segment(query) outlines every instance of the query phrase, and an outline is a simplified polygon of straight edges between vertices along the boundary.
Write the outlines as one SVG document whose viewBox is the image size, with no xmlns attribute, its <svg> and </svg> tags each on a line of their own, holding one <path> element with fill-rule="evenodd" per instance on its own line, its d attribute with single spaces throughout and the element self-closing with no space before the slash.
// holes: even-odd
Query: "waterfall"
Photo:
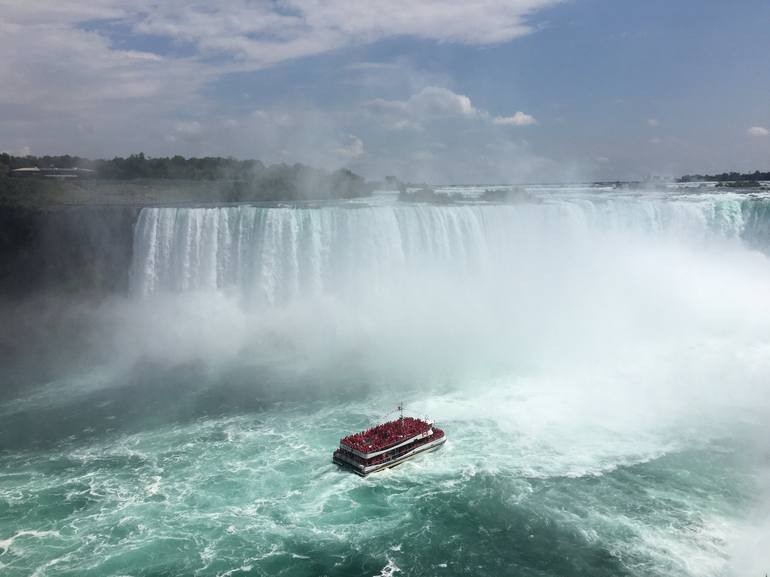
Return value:
<svg viewBox="0 0 770 577">
<path fill-rule="evenodd" d="M 559 250 L 567 252 L 582 244 L 617 234 L 671 238 L 693 242 L 745 239 L 756 244 L 770 237 L 768 202 L 709 196 L 704 199 L 572 198 L 517 205 L 464 204 L 447 206 L 386 204 L 374 205 L 339 205 L 316 208 L 236 206 L 213 208 L 143 208 L 136 226 L 131 282 L 133 293 L 145 295 L 161 291 L 181 292 L 195 290 L 235 291 L 254 301 L 272 304 L 290 301 L 303 295 L 337 293 L 349 290 L 387 290 L 406 277 L 430 273 L 444 275 L 447 280 L 488 275 L 490 271 L 514 264 L 522 255 Z"/>
</svg>

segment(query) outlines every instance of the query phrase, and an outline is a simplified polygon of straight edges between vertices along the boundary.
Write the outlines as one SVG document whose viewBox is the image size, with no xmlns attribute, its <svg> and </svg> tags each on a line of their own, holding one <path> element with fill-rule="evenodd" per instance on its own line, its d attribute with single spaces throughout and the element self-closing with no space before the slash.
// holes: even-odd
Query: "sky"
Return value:
<svg viewBox="0 0 770 577">
<path fill-rule="evenodd" d="M 328 169 L 347 167 L 374 180 L 390 174 L 412 182 L 451 183 L 548 182 L 625 179 L 740 170 L 770 170 L 770 1 L 761 0 L 353 0 L 0 0 L 0 150 L 16 154 L 70 154 L 102 159 L 143 151 L 146 155 L 225 156 L 259 159 L 267 163 L 300 162 Z"/>
</svg>

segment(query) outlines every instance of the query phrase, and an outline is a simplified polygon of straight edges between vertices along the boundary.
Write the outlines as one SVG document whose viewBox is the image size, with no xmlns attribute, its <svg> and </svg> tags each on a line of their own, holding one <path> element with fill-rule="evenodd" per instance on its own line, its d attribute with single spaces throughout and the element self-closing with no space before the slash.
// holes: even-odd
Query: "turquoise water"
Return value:
<svg viewBox="0 0 770 577">
<path fill-rule="evenodd" d="M 768 536 L 768 389 L 770 370 L 770 264 L 762 252 L 761 220 L 733 195 L 606 201 L 572 191 L 522 207 L 403 207 L 386 199 L 368 204 L 304 209 L 163 209 L 144 212 L 137 229 L 132 295 L 103 302 L 87 316 L 93 327 L 91 362 L 52 382 L 30 388 L 0 405 L 0 574 L 12 576 L 311 575 L 381 575 L 694 576 L 763 574 Z M 364 479 L 336 469 L 330 457 L 340 437 L 380 420 L 402 400 L 414 415 L 429 415 L 447 432 L 443 449 Z"/>
<path fill-rule="evenodd" d="M 37 437 L 34 447 L 3 453 L 0 481 L 0 557 L 5 575 L 356 575 L 403 574 L 664 575 L 711 575 L 725 572 L 735 533 L 745 522 L 757 500 L 756 469 L 746 459 L 745 438 L 707 437 L 708 426 L 696 429 L 625 427 L 592 419 L 534 424 L 531 417 L 554 400 L 506 383 L 497 383 L 478 400 L 459 392 L 433 393 L 411 403 L 415 408 L 441 414 L 450 439 L 442 450 L 366 480 L 339 470 L 330 463 L 331 451 L 342 432 L 365 426 L 388 399 L 368 396 L 352 402 L 342 399 L 270 402 L 242 413 L 220 407 L 222 414 L 201 415 L 198 408 L 165 423 L 161 410 L 121 421 L 120 406 L 103 393 L 78 395 L 68 407 L 55 407 L 56 415 L 106 429 L 85 428 L 62 439 Z M 498 422 L 499 414 L 481 414 L 492 397 L 510 409 L 510 423 Z M 30 419 L 40 414 L 38 409 L 28 409 Z"/>
</svg>

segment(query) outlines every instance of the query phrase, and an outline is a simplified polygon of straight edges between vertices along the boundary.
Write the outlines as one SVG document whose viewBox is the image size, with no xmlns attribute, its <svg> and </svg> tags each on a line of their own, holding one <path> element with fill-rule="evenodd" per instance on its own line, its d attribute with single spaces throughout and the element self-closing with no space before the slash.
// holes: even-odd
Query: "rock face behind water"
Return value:
<svg viewBox="0 0 770 577">
<path fill-rule="evenodd" d="M 126 291 L 132 255 L 133 232 L 138 212 L 137 208 L 129 206 L 78 206 L 41 208 L 9 207 L 0 207 L 0 296 L 25 296 L 41 292 L 101 294 Z"/>
</svg>

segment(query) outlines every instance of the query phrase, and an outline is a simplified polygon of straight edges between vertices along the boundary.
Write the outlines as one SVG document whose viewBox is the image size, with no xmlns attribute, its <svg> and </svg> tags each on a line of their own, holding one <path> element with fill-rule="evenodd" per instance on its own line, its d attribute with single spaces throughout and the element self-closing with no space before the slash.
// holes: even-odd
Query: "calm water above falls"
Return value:
<svg viewBox="0 0 770 577">
<path fill-rule="evenodd" d="M 504 206 L 474 203 L 446 206 L 404 205 L 387 198 L 335 206 L 143 209 L 136 226 L 130 295 L 101 303 L 91 318 L 98 346 L 112 353 L 107 361 L 30 390 L 0 405 L 0 573 L 4 575 L 479 575 L 692 576 L 765 574 L 770 536 L 767 489 L 770 356 L 770 200 L 737 194 L 620 195 L 573 189 L 535 191 L 536 202 Z M 449 441 L 440 451 L 365 480 L 339 471 L 329 461 L 339 437 L 375 422 L 402 399 L 414 414 L 428 414 L 445 428 Z"/>
</svg>

